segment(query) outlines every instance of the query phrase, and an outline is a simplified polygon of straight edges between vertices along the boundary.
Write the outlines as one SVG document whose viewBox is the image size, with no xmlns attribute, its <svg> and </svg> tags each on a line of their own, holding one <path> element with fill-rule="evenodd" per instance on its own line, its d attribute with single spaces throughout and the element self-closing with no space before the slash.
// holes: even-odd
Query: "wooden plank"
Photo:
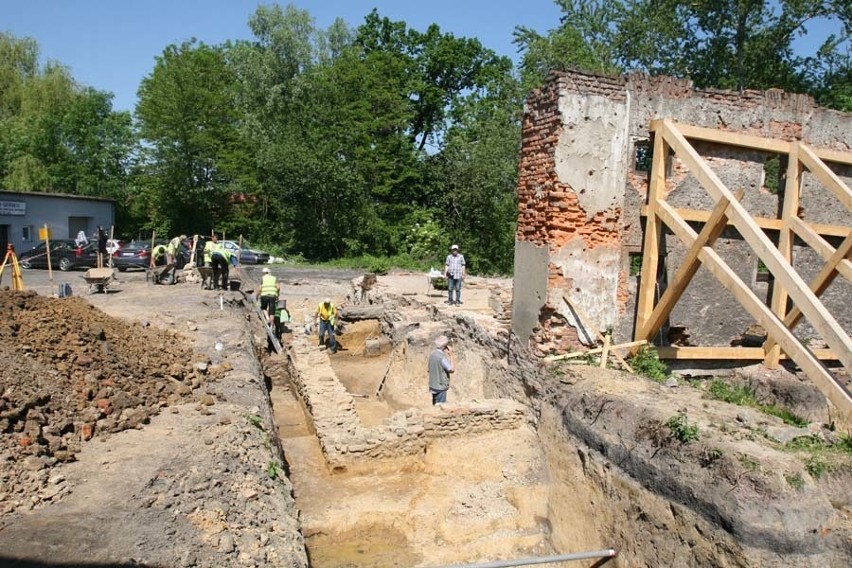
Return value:
<svg viewBox="0 0 852 568">
<path fill-rule="evenodd" d="M 611 344 L 610 339 L 610 334 L 603 335 L 604 336 L 599 368 L 605 369 L 610 351 Z"/>
<path fill-rule="evenodd" d="M 678 130 L 687 138 L 741 147 L 782 154 L 788 154 L 790 145 L 796 143 L 746 134 L 677 123 Z M 823 148 L 813 148 L 814 154 L 824 161 L 852 165 L 852 152 Z"/>
<path fill-rule="evenodd" d="M 835 248 L 812 229 L 812 225 L 807 224 L 797 217 L 787 219 L 791 228 L 797 235 L 801 239 L 818 253 L 824 260 L 828 260 L 835 253 Z M 847 280 L 852 281 L 852 261 L 845 259 L 839 263 L 837 268 L 839 273 L 844 276 Z M 847 235 L 852 228 L 846 228 Z"/>
<path fill-rule="evenodd" d="M 852 210 L 852 190 L 830 169 L 816 156 L 811 148 L 804 144 L 799 144 L 799 159 L 817 179 L 821 183 L 834 193 L 837 198 L 848 210 Z"/>
<path fill-rule="evenodd" d="M 662 226 L 660 220 L 655 214 L 657 203 L 664 196 L 666 179 L 666 160 L 669 150 L 662 133 L 657 133 L 654 138 L 652 164 L 649 181 L 647 213 L 643 247 L 643 258 L 640 276 L 640 284 L 637 296 L 637 308 L 634 332 L 635 339 L 648 320 L 653 310 L 657 289 L 657 278 L 659 259 L 659 250 Z M 652 121 L 650 126 L 652 131 L 661 125 L 661 121 Z"/>
<path fill-rule="evenodd" d="M 698 255 L 703 246 L 712 246 L 714 242 L 723 231 L 727 220 L 726 213 L 729 203 L 728 199 L 724 198 L 718 202 L 695 242 L 689 249 L 683 259 L 671 282 L 640 332 L 636 335 L 637 339 L 651 339 L 664 324 L 674 306 L 680 298 L 700 266 Z M 740 190 L 736 196 L 737 200 L 741 199 L 744 193 Z"/>
<path fill-rule="evenodd" d="M 602 353 L 603 347 L 598 347 L 589 350 L 574 352 L 566 354 L 545 357 L 543 360 L 549 362 L 580 357 L 587 355 Z M 614 352 L 616 350 L 627 349 L 644 345 L 648 343 L 646 340 L 639 340 L 610 346 L 610 350 Z"/>
<path fill-rule="evenodd" d="M 668 120 L 664 120 L 663 133 L 666 139 L 695 177 L 716 200 L 726 197 L 730 202 L 728 215 L 741 235 L 774 276 L 775 281 L 783 285 L 794 302 L 802 311 L 810 323 L 820 334 L 829 347 L 835 351 L 846 369 L 852 372 L 852 340 L 807 285 L 754 222 L 743 206 L 733 198 L 733 194 L 724 186 L 715 173 Z M 786 352 L 787 347 L 773 331 L 765 327 Z M 776 330 L 784 326 L 776 319 L 772 328 Z M 799 150 L 808 151 L 803 145 Z M 722 268 L 716 268 L 723 272 L 727 265 Z M 794 341 L 796 346 L 800 347 L 798 341 Z M 706 254 L 707 249 L 703 249 L 702 254 Z M 768 309 L 762 302 L 761 307 Z M 746 301 L 751 301 L 752 295 Z"/>
<path fill-rule="evenodd" d="M 563 299 L 574 313 L 589 338 L 593 340 L 592 335 L 589 331 L 592 331 L 597 339 L 606 345 L 608 341 L 594 326 L 590 318 L 576 303 L 572 302 L 567 295 L 563 295 Z M 612 355 L 617 359 L 624 369 L 631 373 L 634 372 L 631 366 L 616 351 L 612 351 Z M 606 362 L 606 356 L 602 359 Z M 608 333 L 607 337 L 610 337 Z"/>
<path fill-rule="evenodd" d="M 677 360 L 751 360 L 758 361 L 764 358 L 765 350 L 760 347 L 728 347 L 720 346 L 716 347 L 670 346 L 656 347 L 660 359 Z M 811 351 L 819 360 L 837 360 L 836 356 L 830 349 L 815 349 Z M 788 358 L 783 353 L 781 358 Z"/>
<path fill-rule="evenodd" d="M 777 139 L 767 138 L 735 132 L 700 127 L 680 123 L 676 123 L 677 129 L 687 138 L 728 145 L 748 148 L 780 154 L 788 154 L 790 142 Z"/>
<path fill-rule="evenodd" d="M 849 226 L 813 223 L 805 223 L 819 235 L 841 237 L 845 237 L 849 230 Z M 695 222 L 706 223 L 710 215 L 711 211 L 682 208 L 676 208 L 678 215 L 688 222 Z M 753 217 L 754 222 L 763 230 L 768 230 L 779 231 L 783 229 L 785 224 L 784 219 L 776 219 L 760 217 Z M 640 216 L 646 216 L 647 207 L 643 206 L 640 210 Z M 732 222 L 728 220 L 727 225 L 733 226 Z"/>
<path fill-rule="evenodd" d="M 852 152 L 821 148 L 812 148 L 814 152 L 822 161 L 827 162 L 839 163 L 847 165 L 852 165 Z"/>
<path fill-rule="evenodd" d="M 798 143 L 791 143 L 787 171 L 786 182 L 783 194 L 782 220 L 784 219 L 796 217 L 798 213 L 801 183 L 802 166 L 798 158 Z M 785 319 L 788 295 L 784 287 L 780 282 L 776 281 L 773 286 L 770 308 L 775 315 L 781 319 Z M 792 254 L 795 235 L 791 229 L 789 223 L 785 223 L 780 232 L 778 248 L 780 253 L 791 266 L 792 264 Z M 780 345 L 767 343 L 764 347 L 766 354 L 764 365 L 770 369 L 775 369 L 779 366 Z"/>
<path fill-rule="evenodd" d="M 852 395 L 821 363 L 811 351 L 807 349 L 720 257 L 712 248 L 704 247 L 698 255 L 702 263 L 735 297 L 751 316 L 768 332 L 769 336 L 775 337 L 782 348 L 808 376 L 843 416 L 846 423 L 852 423 Z M 681 240 L 689 246 L 697 239 L 697 233 L 686 223 L 678 218 L 667 203 L 661 201 L 658 212 L 663 220 Z M 731 211 L 736 204 L 732 202 L 730 206 Z"/>
<path fill-rule="evenodd" d="M 810 282 L 809 286 L 816 296 L 820 297 L 838 274 L 837 267 L 840 261 L 847 258 L 852 251 L 852 231 L 850 233 L 824 265 L 815 278 Z M 791 329 L 795 327 L 801 318 L 802 314 L 801 310 L 795 305 L 784 320 L 784 325 Z M 764 349 L 768 349 L 773 348 L 776 344 L 774 340 L 770 337 L 765 344 Z"/>
</svg>

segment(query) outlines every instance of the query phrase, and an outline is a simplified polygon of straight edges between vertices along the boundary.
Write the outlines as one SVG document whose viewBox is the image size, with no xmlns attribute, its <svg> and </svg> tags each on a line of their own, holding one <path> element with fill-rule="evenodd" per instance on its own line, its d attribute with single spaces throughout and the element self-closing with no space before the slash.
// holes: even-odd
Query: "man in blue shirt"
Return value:
<svg viewBox="0 0 852 568">
<path fill-rule="evenodd" d="M 447 399 L 447 391 L 449 387 L 450 379 L 450 374 L 455 372 L 451 346 L 449 346 L 449 340 L 444 334 L 435 339 L 436 349 L 430 353 L 428 360 L 429 389 L 432 395 L 432 405 L 445 403 Z"/>
</svg>

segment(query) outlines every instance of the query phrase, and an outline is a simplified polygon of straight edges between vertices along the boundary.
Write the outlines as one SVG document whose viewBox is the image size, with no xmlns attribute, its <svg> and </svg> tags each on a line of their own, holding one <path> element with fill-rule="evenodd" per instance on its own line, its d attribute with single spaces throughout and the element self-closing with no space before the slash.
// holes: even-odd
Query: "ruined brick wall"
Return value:
<svg viewBox="0 0 852 568">
<path fill-rule="evenodd" d="M 852 143 L 852 120 L 849 115 L 819 108 L 810 97 L 778 91 L 749 91 L 695 90 L 688 80 L 638 75 L 606 77 L 576 72 L 552 74 L 542 88 L 530 94 L 525 107 L 518 190 L 519 204 L 513 299 L 513 331 L 541 354 L 565 351 L 585 339 L 560 297 L 565 294 L 582 307 L 599 329 L 614 328 L 617 340 L 628 340 L 632 335 L 637 277 L 629 272 L 631 256 L 641 254 L 642 225 L 639 213 L 647 195 L 647 173 L 634 168 L 637 148 L 650 143 L 649 125 L 652 119 L 667 118 L 683 123 L 788 140 L 802 139 L 815 146 L 846 150 Z M 690 341 L 700 345 L 731 345 L 753 321 L 707 271 L 701 268 L 671 316 L 671 326 L 684 329 Z M 743 204 L 754 216 L 778 217 L 782 204 L 765 179 L 765 166 L 772 154 L 720 145 L 695 143 L 696 149 L 731 190 L 745 190 Z M 727 229 L 714 248 L 760 297 L 769 298 L 770 284 L 757 277 L 757 258 L 735 230 Z M 815 223 L 852 224 L 847 211 L 806 172 L 803 178 L 802 217 Z M 666 190 L 668 200 L 676 207 L 709 210 L 714 202 L 681 162 L 673 159 Z M 847 332 L 852 326 L 852 312 L 843 300 L 852 293 L 849 283 L 839 278 L 822 297 Z M 666 235 L 662 248 L 664 268 L 657 283 L 663 290 L 686 251 L 675 237 Z M 794 264 L 806 280 L 818 271 L 822 261 L 805 246 L 796 246 Z M 830 165 L 846 183 L 852 182 L 852 168 Z M 813 340 L 814 331 L 804 324 L 797 333 Z M 663 345 L 671 339 L 664 331 L 658 339 Z"/>
</svg>

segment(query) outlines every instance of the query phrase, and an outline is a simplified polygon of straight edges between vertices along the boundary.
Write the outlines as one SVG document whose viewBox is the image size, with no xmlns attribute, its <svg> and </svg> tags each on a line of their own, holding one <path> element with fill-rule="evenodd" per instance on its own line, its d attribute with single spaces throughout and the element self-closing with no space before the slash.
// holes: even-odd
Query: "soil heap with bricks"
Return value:
<svg viewBox="0 0 852 568">
<path fill-rule="evenodd" d="M 193 365 L 192 352 L 188 344 L 176 334 L 137 324 L 129 324 L 107 315 L 79 298 L 55 299 L 38 296 L 34 292 L 0 291 L 0 514 L 38 505 L 40 500 L 33 497 L 46 485 L 51 467 L 58 462 L 72 461 L 83 443 L 94 437 L 141 426 L 163 407 L 179 402 L 201 383 L 203 365 Z"/>
</svg>

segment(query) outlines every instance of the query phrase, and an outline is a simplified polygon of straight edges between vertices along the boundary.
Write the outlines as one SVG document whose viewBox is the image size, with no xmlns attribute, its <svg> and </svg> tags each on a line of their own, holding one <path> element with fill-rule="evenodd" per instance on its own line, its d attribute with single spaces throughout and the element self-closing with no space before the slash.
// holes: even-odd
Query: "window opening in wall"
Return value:
<svg viewBox="0 0 852 568">
<path fill-rule="evenodd" d="M 633 167 L 634 171 L 649 173 L 651 169 L 652 157 L 652 148 L 649 140 L 645 139 L 643 140 L 637 140 L 634 144 L 634 158 Z"/>
<path fill-rule="evenodd" d="M 22 241 L 27 242 L 31 242 L 33 239 L 33 226 L 22 226 Z"/>
<path fill-rule="evenodd" d="M 763 169 L 763 179 L 761 185 L 767 189 L 772 194 L 777 195 L 778 193 L 781 181 L 781 159 L 779 155 L 772 155 L 765 161 Z"/>
<path fill-rule="evenodd" d="M 629 272 L 630 276 L 639 276 L 641 272 L 642 266 L 643 256 L 641 252 L 637 252 L 635 253 L 629 253 Z"/>
<path fill-rule="evenodd" d="M 773 276 L 762 260 L 758 259 L 757 261 L 755 282 L 769 282 Z"/>
</svg>

